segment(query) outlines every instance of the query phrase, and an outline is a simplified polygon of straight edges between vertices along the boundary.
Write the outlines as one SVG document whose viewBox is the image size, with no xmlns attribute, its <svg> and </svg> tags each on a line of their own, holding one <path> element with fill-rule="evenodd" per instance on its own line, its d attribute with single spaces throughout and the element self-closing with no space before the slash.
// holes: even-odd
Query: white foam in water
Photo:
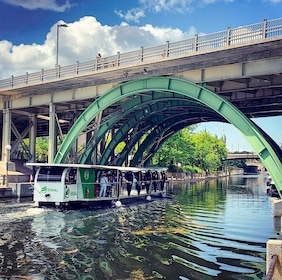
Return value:
<svg viewBox="0 0 282 280">
<path fill-rule="evenodd" d="M 42 213 L 43 211 L 44 213 L 44 209 L 40 208 L 30 208 L 26 210 L 25 213 L 22 213 L 27 215 L 25 216 L 34 216 Z"/>
</svg>

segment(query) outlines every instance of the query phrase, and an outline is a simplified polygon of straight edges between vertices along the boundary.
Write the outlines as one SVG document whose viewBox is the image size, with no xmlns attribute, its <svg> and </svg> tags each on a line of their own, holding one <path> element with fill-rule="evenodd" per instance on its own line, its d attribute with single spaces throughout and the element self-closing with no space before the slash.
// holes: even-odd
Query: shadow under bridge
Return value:
<svg viewBox="0 0 282 280">
<path fill-rule="evenodd" d="M 169 136 L 185 127 L 202 122 L 213 121 L 229 122 L 240 130 L 268 170 L 280 192 L 282 188 L 282 170 L 281 157 L 274 141 L 269 141 L 269 137 L 239 110 L 229 102 L 206 88 L 181 79 L 169 77 L 150 77 L 142 79 L 138 79 L 118 85 L 97 98 L 80 116 L 69 131 L 54 159 L 55 164 L 67 161 L 69 152 L 81 133 L 88 131 L 86 145 L 79 158 L 78 163 L 94 163 L 114 165 L 121 165 L 127 162 L 128 156 L 131 156 L 130 166 L 146 166 L 158 148 Z M 119 154 L 115 154 L 116 146 L 122 142 L 126 143 L 123 150 Z"/>
</svg>

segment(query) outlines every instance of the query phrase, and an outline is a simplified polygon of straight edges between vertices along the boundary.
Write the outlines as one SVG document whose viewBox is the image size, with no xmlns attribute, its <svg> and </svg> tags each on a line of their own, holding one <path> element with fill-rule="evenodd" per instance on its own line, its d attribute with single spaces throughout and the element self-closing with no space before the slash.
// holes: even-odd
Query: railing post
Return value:
<svg viewBox="0 0 282 280">
<path fill-rule="evenodd" d="M 194 50 L 195 52 L 198 51 L 198 34 L 195 34 L 194 41 Z"/>
<path fill-rule="evenodd" d="M 98 60 L 96 57 L 96 60 L 94 62 L 94 71 L 97 71 L 98 69 Z"/>
<path fill-rule="evenodd" d="M 79 61 L 76 61 L 76 69 L 75 70 L 77 75 L 79 72 Z"/>
<path fill-rule="evenodd" d="M 282 270 L 281 260 L 281 256 L 282 240 L 276 240 L 272 239 L 267 242 L 266 259 L 266 270 L 267 280 L 281 280 Z"/>
<path fill-rule="evenodd" d="M 60 75 L 61 67 L 59 64 L 57 67 L 57 73 L 56 77 L 59 78 L 60 78 Z"/>
<path fill-rule="evenodd" d="M 28 84 L 28 72 L 26 72 L 25 80 L 25 84 Z"/>
<path fill-rule="evenodd" d="M 270 263 L 266 277 L 266 280 L 272 280 L 274 274 L 276 263 L 278 259 L 277 255 L 273 255 L 271 258 L 271 263 Z"/>
<path fill-rule="evenodd" d="M 116 66 L 120 66 L 120 52 L 117 52 L 116 61 Z"/>
<path fill-rule="evenodd" d="M 44 77 L 44 69 L 41 69 L 41 75 L 40 79 L 43 83 Z"/>
<path fill-rule="evenodd" d="M 169 57 L 169 41 L 166 41 L 166 47 L 164 57 Z"/>
<path fill-rule="evenodd" d="M 142 46 L 140 49 L 140 59 L 139 57 L 141 63 L 142 61 L 143 63 L 143 55 L 144 49 Z"/>
<path fill-rule="evenodd" d="M 263 23 L 262 34 L 262 39 L 268 38 L 267 37 L 267 19 L 264 19 Z"/>
<path fill-rule="evenodd" d="M 230 35 L 231 37 L 231 29 L 229 26 L 227 29 L 226 41 L 226 45 L 230 45 L 231 40 Z"/>
</svg>

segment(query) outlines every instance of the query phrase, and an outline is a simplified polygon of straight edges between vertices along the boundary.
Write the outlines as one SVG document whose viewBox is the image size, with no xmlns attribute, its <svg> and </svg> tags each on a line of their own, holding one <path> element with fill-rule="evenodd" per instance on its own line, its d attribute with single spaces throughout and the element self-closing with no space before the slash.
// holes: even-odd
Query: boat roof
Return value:
<svg viewBox="0 0 282 280">
<path fill-rule="evenodd" d="M 27 166 L 42 167 L 60 167 L 71 168 L 100 169 L 110 170 L 129 171 L 135 172 L 142 171 L 154 170 L 161 171 L 166 171 L 167 169 L 168 168 L 160 167 L 131 167 L 117 166 L 105 165 L 89 164 L 85 164 L 59 163 L 26 163 Z"/>
</svg>

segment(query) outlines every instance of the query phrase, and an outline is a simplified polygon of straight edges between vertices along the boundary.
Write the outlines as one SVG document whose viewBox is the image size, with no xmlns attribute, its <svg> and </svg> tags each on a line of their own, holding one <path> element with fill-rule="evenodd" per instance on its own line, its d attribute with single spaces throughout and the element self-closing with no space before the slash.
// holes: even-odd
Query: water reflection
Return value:
<svg viewBox="0 0 282 280">
<path fill-rule="evenodd" d="M 265 177 L 234 177 L 194 184 L 174 184 L 173 189 L 174 200 L 158 200 L 120 208 L 91 211 L 67 211 L 61 212 L 55 209 L 37 209 L 30 202 L 20 203 L 11 202 L 0 207 L 0 213 L 4 222 L 1 224 L 0 255 L 1 270 L 0 277 L 18 279 L 122 279 L 180 279 L 184 280 L 205 279 L 263 279 L 265 272 L 265 248 L 268 238 L 274 238 L 271 203 L 265 192 Z"/>
</svg>

